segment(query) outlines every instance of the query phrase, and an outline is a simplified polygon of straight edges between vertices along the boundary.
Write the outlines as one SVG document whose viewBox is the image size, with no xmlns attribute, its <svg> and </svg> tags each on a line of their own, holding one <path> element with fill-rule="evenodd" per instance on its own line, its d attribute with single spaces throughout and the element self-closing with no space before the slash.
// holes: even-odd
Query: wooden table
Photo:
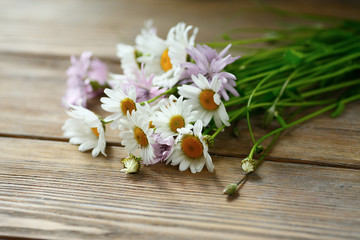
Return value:
<svg viewBox="0 0 360 240">
<path fill-rule="evenodd" d="M 154 239 L 360 239 L 360 110 L 358 102 L 349 105 L 342 116 L 332 120 L 326 113 L 283 134 L 267 160 L 240 190 L 240 195 L 229 199 L 221 193 L 226 184 L 237 181 L 243 174 L 239 161 L 249 153 L 251 141 L 244 122 L 238 123 L 242 134 L 236 139 L 229 136 L 228 132 L 222 133 L 211 151 L 216 170 L 213 175 L 205 170 L 200 173 L 181 172 L 175 167 L 159 164 L 143 168 L 140 174 L 130 176 L 120 172 L 123 166 L 120 160 L 126 156 L 126 151 L 121 147 L 116 132 L 110 133 L 107 150 L 108 157 L 92 158 L 89 153 L 80 153 L 62 137 L 61 127 L 67 117 L 61 103 L 66 85 L 65 71 L 69 65 L 69 56 L 73 54 L 79 55 L 83 50 L 90 50 L 107 63 L 113 72 L 120 72 L 119 61 L 116 57 L 116 43 L 121 42 L 131 44 L 146 19 L 152 18 L 162 36 L 180 20 L 199 27 L 197 42 L 215 41 L 224 31 L 236 27 L 269 27 L 288 23 L 288 19 L 254 9 L 255 5 L 250 2 L 234 1 L 175 1 L 153 0 L 92 1 L 78 0 L 52 1 L 0 0 L 0 235 L 0 239 L 104 239 L 127 238 Z M 359 18 L 360 6 L 356 1 L 295 1 L 269 1 L 272 6 L 305 12 Z M 256 137 L 260 136 L 266 132 L 259 127 L 255 127 Z M 99 106 L 93 103 L 90 109 L 99 111 Z M 259 119 L 254 121 L 255 126 L 259 126 Z"/>
</svg>

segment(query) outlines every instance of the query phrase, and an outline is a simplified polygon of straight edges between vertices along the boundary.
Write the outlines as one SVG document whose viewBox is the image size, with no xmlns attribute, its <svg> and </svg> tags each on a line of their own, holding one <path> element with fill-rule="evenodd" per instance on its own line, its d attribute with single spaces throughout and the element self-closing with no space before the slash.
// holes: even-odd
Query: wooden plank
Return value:
<svg viewBox="0 0 360 240">
<path fill-rule="evenodd" d="M 120 173 L 122 166 L 120 159 L 126 156 L 122 147 L 108 147 L 108 157 L 92 158 L 90 154 L 77 152 L 75 146 L 61 142 L 6 138 L 0 138 L 0 232 L 0 236 L 56 239 L 106 239 L 134 237 L 140 237 L 148 239 L 277 239 L 357 239 L 360 233 L 359 226 L 360 175 L 358 170 L 284 163 L 265 162 L 256 174 L 241 188 L 240 197 L 235 199 L 228 199 L 220 193 L 225 185 L 238 179 L 242 174 L 240 168 L 240 158 L 213 157 L 216 170 L 214 174 L 205 171 L 194 175 L 189 172 L 179 172 L 176 167 L 160 164 L 142 168 L 141 174 L 131 175 Z"/>
<path fill-rule="evenodd" d="M 32 56 L 7 54 L 0 56 L 0 108 L 2 112 L 0 116 L 0 134 L 4 136 L 25 136 L 33 138 L 40 138 L 65 140 L 62 136 L 61 127 L 67 117 L 61 102 L 61 98 L 66 89 L 65 71 L 69 64 L 69 60 L 65 58 L 36 57 Z M 359 146 L 360 138 L 360 112 L 359 103 L 350 104 L 342 116 L 332 119 L 326 114 L 287 132 L 282 136 L 272 152 L 271 159 L 279 161 L 311 162 L 319 164 L 328 164 L 347 167 L 360 168 Z M 241 121 L 238 125 L 241 133 L 239 137 L 235 139 L 230 136 L 229 130 L 219 136 L 214 147 L 211 151 L 215 154 L 243 157 L 249 153 L 251 146 L 251 141 L 245 121 Z M 255 116 L 253 121 L 255 134 L 257 139 L 267 132 L 261 128 L 261 118 Z M 106 136 L 111 145 L 119 145 L 118 132 L 109 130 Z M 89 105 L 91 109 L 104 116 L 108 114 L 101 110 L 99 102 L 94 101 Z M 119 65 L 115 62 L 107 62 L 114 72 L 119 71 Z"/>
<path fill-rule="evenodd" d="M 261 11 L 254 11 L 255 4 L 250 1 L 209 1 L 205 2 L 199 1 L 168 1 L 150 0 L 146 1 L 136 0 L 114 0 L 100 3 L 97 1 L 67 0 L 55 3 L 50 1 L 36 0 L 31 2 L 24 0 L 1 0 L 0 5 L 0 52 L 30 53 L 50 55 L 52 54 L 66 56 L 81 52 L 85 49 L 91 50 L 100 56 L 115 57 L 115 45 L 119 42 L 132 43 L 146 19 L 153 18 L 161 36 L 165 36 L 169 28 L 180 21 L 185 21 L 190 24 L 198 26 L 200 30 L 198 37 L 198 42 L 211 41 L 220 36 L 224 31 L 238 27 L 271 27 L 289 24 L 289 19 L 268 14 Z M 284 9 L 303 12 L 340 16 L 359 19 L 359 4 L 355 1 L 340 2 L 335 0 L 329 1 L 311 1 L 291 2 L 284 0 L 280 1 L 270 1 L 271 5 Z"/>
<path fill-rule="evenodd" d="M 182 1 L 171 2 L 152 0 L 148 1 L 130 0 L 100 2 L 94 1 L 76 1 L 66 0 L 56 4 L 46 1 L 32 1 L 32 5 L 24 1 L 2 1 L 0 11 L 0 51 L 26 53 L 68 55 L 81 52 L 85 49 L 90 49 L 100 56 L 116 57 L 115 47 L 118 42 L 133 43 L 135 36 L 139 33 L 144 21 L 153 18 L 160 34 L 165 37 L 169 28 L 180 21 L 185 21 L 189 24 L 194 24 L 203 29 L 199 35 L 199 41 L 209 41 L 220 35 L 229 22 L 228 18 L 222 17 L 234 14 L 243 7 L 247 7 L 250 3 L 238 3 L 234 1 L 230 1 L 220 4 L 216 2 L 207 2 L 209 3 Z"/>
</svg>

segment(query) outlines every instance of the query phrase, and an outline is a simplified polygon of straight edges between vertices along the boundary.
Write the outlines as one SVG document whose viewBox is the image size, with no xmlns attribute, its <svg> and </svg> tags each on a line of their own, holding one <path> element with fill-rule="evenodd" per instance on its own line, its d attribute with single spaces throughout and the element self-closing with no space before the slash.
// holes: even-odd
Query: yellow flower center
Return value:
<svg viewBox="0 0 360 240">
<path fill-rule="evenodd" d="M 183 138 L 181 145 L 182 150 L 188 157 L 193 158 L 198 158 L 202 156 L 204 148 L 198 137 L 190 135 L 188 135 Z"/>
<path fill-rule="evenodd" d="M 95 136 L 99 137 L 99 133 L 96 127 L 94 127 L 90 129 L 92 130 L 92 131 Z"/>
<path fill-rule="evenodd" d="M 218 107 L 219 106 L 215 103 L 214 98 L 215 92 L 209 89 L 202 91 L 199 96 L 200 103 L 204 109 L 205 108 L 207 110 L 212 111 L 217 109 Z"/>
<path fill-rule="evenodd" d="M 172 67 L 171 61 L 169 55 L 168 56 L 169 49 L 166 49 L 162 54 L 160 62 L 162 68 L 165 72 L 171 69 Z"/>
<path fill-rule="evenodd" d="M 136 110 L 136 106 L 133 100 L 129 98 L 125 98 L 127 99 L 122 100 L 120 104 L 121 109 L 123 114 L 126 115 L 128 110 L 130 114 L 133 110 Z"/>
<path fill-rule="evenodd" d="M 134 136 L 139 145 L 143 146 L 141 147 L 146 147 L 148 144 L 148 140 L 146 135 L 142 129 L 138 127 L 135 127 L 134 132 Z"/>
<path fill-rule="evenodd" d="M 180 128 L 181 128 L 185 127 L 185 123 L 184 118 L 180 115 L 177 115 L 173 116 L 170 120 L 169 124 L 170 128 L 173 132 L 177 133 L 177 129 Z"/>
</svg>

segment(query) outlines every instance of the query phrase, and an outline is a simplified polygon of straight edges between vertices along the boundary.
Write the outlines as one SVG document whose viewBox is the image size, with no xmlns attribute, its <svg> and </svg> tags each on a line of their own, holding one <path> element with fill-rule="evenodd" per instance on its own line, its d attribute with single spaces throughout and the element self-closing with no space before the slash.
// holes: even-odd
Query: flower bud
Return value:
<svg viewBox="0 0 360 240">
<path fill-rule="evenodd" d="M 125 168 L 120 170 L 122 171 L 120 172 L 131 173 L 138 173 L 140 169 L 141 164 L 140 163 L 140 157 L 135 157 L 134 155 L 130 154 L 129 157 L 126 158 L 122 160 L 122 164 L 123 163 Z"/>
<path fill-rule="evenodd" d="M 255 150 L 256 152 L 256 154 L 260 154 L 264 149 L 265 148 L 261 145 L 260 145 L 258 146 L 257 146 Z"/>
<path fill-rule="evenodd" d="M 254 171 L 254 166 L 252 162 L 247 158 L 245 158 L 242 162 L 242 168 L 244 171 L 248 173 Z"/>
<path fill-rule="evenodd" d="M 237 188 L 238 185 L 234 183 L 230 184 L 229 184 L 224 188 L 223 193 L 228 195 L 232 195 L 236 192 Z"/>
</svg>

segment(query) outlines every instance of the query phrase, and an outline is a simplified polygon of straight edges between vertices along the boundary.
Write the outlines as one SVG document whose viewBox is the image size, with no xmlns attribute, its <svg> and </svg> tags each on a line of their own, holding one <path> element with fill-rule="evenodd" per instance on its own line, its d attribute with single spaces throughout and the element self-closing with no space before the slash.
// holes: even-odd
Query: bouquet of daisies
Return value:
<svg viewBox="0 0 360 240">
<path fill-rule="evenodd" d="M 332 117 L 339 115 L 347 103 L 360 99 L 360 80 L 358 76 L 360 68 L 360 24 L 355 22 L 345 22 L 333 27 L 313 28 L 309 27 L 284 30 L 269 30 L 261 38 L 242 40 L 238 40 L 227 33 L 223 42 L 204 44 L 195 44 L 197 28 L 180 23 L 170 29 L 165 40 L 160 37 L 149 20 L 135 40 L 135 45 L 117 44 L 117 54 L 120 59 L 123 74 L 110 74 L 105 64 L 88 52 L 84 52 L 79 59 L 71 57 L 72 64 L 67 71 L 68 79 L 68 87 L 62 103 L 70 109 L 68 113 L 70 117 L 63 126 L 64 136 L 70 138 L 70 143 L 79 145 L 80 152 L 92 149 L 92 154 L 95 158 L 100 152 L 106 156 L 106 147 L 105 126 L 119 130 L 120 141 L 130 155 L 122 161 L 125 167 L 122 171 L 129 173 L 138 173 L 141 164 L 147 165 L 162 162 L 176 166 L 182 171 L 189 169 L 193 173 L 202 171 L 205 165 L 209 172 L 214 172 L 214 166 L 208 151 L 213 145 L 217 135 L 232 124 L 233 134 L 237 134 L 236 122 L 242 118 L 246 118 L 250 134 L 254 144 L 248 156 L 240 163 L 244 172 L 251 173 L 259 166 L 282 131 L 325 112 L 333 110 Z M 278 127 L 256 141 L 252 129 L 249 114 L 263 114 L 265 127 L 274 121 L 278 121 Z M 228 53 L 231 46 L 240 47 L 244 44 L 260 42 L 271 43 L 271 47 L 263 46 L 256 49 L 254 53 L 241 57 L 235 57 Z M 100 100 L 102 108 L 110 114 L 106 117 L 97 115 L 86 108 L 87 100 L 105 94 Z M 238 182 L 225 187 L 224 193 L 232 194 L 246 178 L 248 174 Z M 274 137 L 271 143 L 265 150 L 261 143 L 269 137 Z M 303 109 L 318 107 L 306 115 L 301 114 Z"/>
<path fill-rule="evenodd" d="M 223 70 L 227 65 L 234 62 L 239 57 L 232 57 L 228 52 L 230 45 L 219 53 L 215 50 L 205 45 L 199 45 L 195 47 L 195 39 L 198 29 L 181 22 L 170 29 L 166 39 L 162 39 L 157 35 L 156 30 L 149 20 L 135 40 L 135 46 L 121 44 L 117 45 L 117 55 L 120 57 L 123 75 L 110 74 L 107 79 L 107 70 L 103 63 L 92 57 L 90 52 L 84 52 L 80 59 L 72 58 L 73 65 L 68 70 L 68 90 L 63 100 L 65 104 L 71 108 L 69 115 L 72 119 L 67 120 L 63 128 L 66 137 L 70 137 L 70 143 L 80 144 L 79 150 L 84 151 L 92 149 L 93 156 L 97 156 L 100 152 L 105 155 L 105 125 L 110 124 L 110 129 L 119 129 L 121 142 L 130 154 L 125 160 L 126 172 L 137 172 L 140 162 L 146 165 L 165 161 L 174 165 L 178 165 L 181 172 L 189 168 L 192 173 L 201 172 L 205 164 L 210 173 L 215 169 L 208 151 L 213 141 L 211 136 L 203 134 L 204 127 L 213 124 L 218 128 L 230 125 L 228 114 L 222 102 L 229 100 L 229 93 L 236 97 L 240 94 L 235 90 L 236 77 L 232 74 Z M 112 114 L 104 118 L 96 115 L 86 108 L 86 100 L 101 93 L 102 87 L 107 96 L 100 99 L 102 108 Z"/>
</svg>

